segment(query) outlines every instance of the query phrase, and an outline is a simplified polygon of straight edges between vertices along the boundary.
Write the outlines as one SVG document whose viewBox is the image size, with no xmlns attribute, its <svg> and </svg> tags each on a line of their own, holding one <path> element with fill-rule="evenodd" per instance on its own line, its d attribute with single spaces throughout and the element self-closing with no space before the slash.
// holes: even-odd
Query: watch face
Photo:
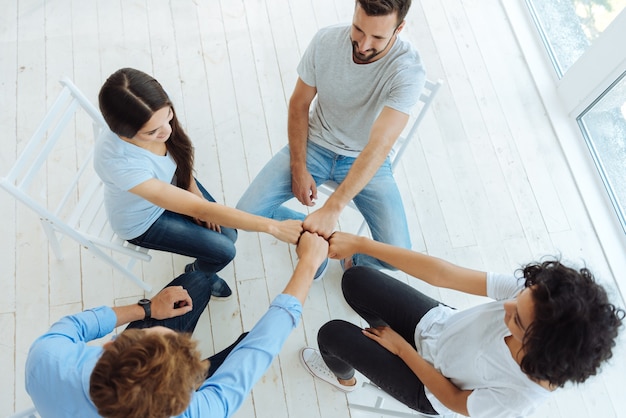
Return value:
<svg viewBox="0 0 626 418">
<path fill-rule="evenodd" d="M 148 299 L 142 299 L 137 302 L 141 305 L 145 305 L 150 303 L 150 300 Z"/>
</svg>

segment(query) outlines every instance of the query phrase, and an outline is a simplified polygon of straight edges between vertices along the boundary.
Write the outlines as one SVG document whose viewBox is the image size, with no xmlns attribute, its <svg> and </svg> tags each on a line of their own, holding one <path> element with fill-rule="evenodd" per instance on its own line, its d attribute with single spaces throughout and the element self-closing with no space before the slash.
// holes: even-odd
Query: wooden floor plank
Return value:
<svg viewBox="0 0 626 418">
<path fill-rule="evenodd" d="M 297 78 L 296 66 L 315 32 L 323 25 L 350 21 L 354 6 L 351 2 L 266 0 L 203 0 L 180 2 L 161 0 L 108 1 L 102 0 L 43 2 L 36 0 L 8 1 L 0 20 L 0 92 L 3 99 L 0 124 L 16 138 L 0 150 L 0 175 L 8 170 L 60 88 L 58 78 L 68 74 L 94 104 L 103 79 L 119 68 L 130 66 L 149 72 L 161 81 L 175 104 L 179 116 L 196 147 L 196 174 L 217 200 L 233 206 L 268 159 L 286 144 L 287 104 Z M 623 302 L 570 172 L 498 0 L 454 0 L 441 3 L 413 3 L 402 35 L 418 48 L 431 79 L 442 78 L 445 84 L 396 174 L 406 210 L 414 248 L 479 270 L 510 271 L 545 254 L 561 254 L 564 259 L 587 264 L 608 289 L 612 300 Z M 66 261 L 55 261 L 36 217 L 4 194 L 0 211 L 6 225 L 0 251 L 0 325 L 5 338 L 0 344 L 0 370 L 8 371 L 0 386 L 0 416 L 4 416 L 31 404 L 24 389 L 24 363 L 31 341 L 62 315 L 93 306 L 132 303 L 145 293 L 102 261 L 70 242 L 63 243 L 69 251 Z M 280 355 L 235 416 L 327 418 L 363 416 L 349 411 L 345 395 L 314 379 L 299 364 L 298 351 L 304 345 L 316 346 L 317 330 L 332 317 L 364 325 L 343 299 L 340 286 L 342 270 L 333 259 L 325 279 L 312 285 L 300 325 L 288 339 Z M 268 235 L 239 231 L 236 259 L 220 273 L 235 292 L 231 301 L 211 302 L 194 333 L 207 357 L 229 344 L 244 330 L 249 330 L 289 279 L 297 258 L 294 248 Z M 622 389 L 626 380 L 626 337 L 622 336 L 613 358 L 600 375 L 587 384 L 558 392 L 531 417 L 619 417 L 626 409 Z M 192 259 L 153 251 L 153 262 L 136 264 L 134 270 L 158 291 Z M 442 301 L 464 307 L 483 301 L 433 287 L 395 271 L 391 275 Z M 61 155 L 61 166 L 50 166 L 47 177 L 59 176 L 83 157 L 91 145 L 78 139 L 72 155 Z M 340 229 L 350 231 L 357 229 L 362 218 L 349 208 L 340 216 Z M 88 123 L 84 118 L 75 124 L 76 138 L 87 137 Z M 46 189 L 53 200 L 58 192 L 53 186 Z M 305 211 L 296 201 L 288 204 Z"/>
</svg>

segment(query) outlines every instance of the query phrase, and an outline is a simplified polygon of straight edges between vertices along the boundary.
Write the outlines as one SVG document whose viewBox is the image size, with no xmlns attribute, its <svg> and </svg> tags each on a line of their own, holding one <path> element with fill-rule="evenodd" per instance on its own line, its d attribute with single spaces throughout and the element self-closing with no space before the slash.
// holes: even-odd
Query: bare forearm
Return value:
<svg viewBox="0 0 626 418">
<path fill-rule="evenodd" d="M 216 203 L 203 200 L 194 211 L 198 216 L 190 215 L 192 216 L 221 225 L 226 227 L 239 229 L 247 231 L 261 232 L 273 234 L 277 227 L 278 221 L 248 213 L 240 210 Z"/>
<path fill-rule="evenodd" d="M 283 293 L 292 295 L 298 299 L 303 305 L 306 298 L 312 282 L 312 280 L 319 266 L 317 266 L 309 260 L 300 260 L 295 268 L 291 279 L 285 288 Z"/>
<path fill-rule="evenodd" d="M 288 121 L 288 132 L 290 156 L 291 169 L 306 168 L 306 160 L 308 133 L 308 109 L 294 108 L 290 106 Z"/>
<path fill-rule="evenodd" d="M 340 183 L 333 195 L 329 197 L 327 205 L 336 207 L 341 210 L 366 186 L 376 173 L 386 158 L 389 151 L 389 147 L 378 145 L 374 143 L 370 143 L 357 157 L 344 180 Z"/>
<path fill-rule="evenodd" d="M 354 243 L 356 253 L 366 254 L 383 261 L 414 277 L 418 278 L 434 286 L 449 288 L 472 294 L 486 296 L 486 273 L 461 267 L 439 258 L 406 249 L 375 241 L 365 237 L 349 237 Z"/>
<path fill-rule="evenodd" d="M 447 378 L 438 371 L 429 363 L 412 347 L 408 343 L 406 348 L 400 351 L 398 355 L 413 372 L 430 392 L 449 409 L 467 416 L 468 415 L 467 406 L 467 400 L 472 391 L 460 389 Z"/>
<path fill-rule="evenodd" d="M 117 318 L 116 327 L 118 327 L 131 322 L 144 319 L 145 315 L 145 312 L 143 308 L 137 304 L 118 307 L 113 307 L 112 309 L 115 313 Z"/>
</svg>

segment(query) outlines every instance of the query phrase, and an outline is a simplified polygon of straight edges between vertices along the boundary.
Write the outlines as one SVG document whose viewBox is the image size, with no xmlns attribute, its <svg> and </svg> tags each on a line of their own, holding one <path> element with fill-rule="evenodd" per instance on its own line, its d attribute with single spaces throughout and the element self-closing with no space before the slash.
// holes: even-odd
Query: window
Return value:
<svg viewBox="0 0 626 418">
<path fill-rule="evenodd" d="M 626 6 L 626 0 L 527 0 L 528 6 L 557 73 L 560 79 L 567 71 L 585 52 Z"/>
<path fill-rule="evenodd" d="M 626 36 L 626 0 L 526 0 L 530 14 L 557 75 L 556 90 L 566 113 L 572 122 L 577 124 L 581 134 L 577 140 L 581 146 L 586 147 L 592 158 L 623 231 L 626 232 L 626 166 L 626 76 L 626 49 L 621 47 Z"/>
<path fill-rule="evenodd" d="M 626 72 L 624 72 L 618 80 L 587 109 L 577 119 L 580 128 L 613 204 L 623 228 L 626 232 Z"/>
</svg>

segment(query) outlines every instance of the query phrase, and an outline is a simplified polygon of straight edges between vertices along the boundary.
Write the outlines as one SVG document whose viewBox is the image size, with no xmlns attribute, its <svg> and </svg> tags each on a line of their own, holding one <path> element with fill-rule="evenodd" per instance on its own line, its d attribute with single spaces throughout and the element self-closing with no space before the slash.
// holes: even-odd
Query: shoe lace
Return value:
<svg viewBox="0 0 626 418">
<path fill-rule="evenodd" d="M 319 353 L 314 351 L 309 358 L 307 362 L 310 368 L 316 372 L 316 374 L 322 374 L 326 376 L 331 379 L 336 379 L 336 377 L 330 370 Z"/>
</svg>

